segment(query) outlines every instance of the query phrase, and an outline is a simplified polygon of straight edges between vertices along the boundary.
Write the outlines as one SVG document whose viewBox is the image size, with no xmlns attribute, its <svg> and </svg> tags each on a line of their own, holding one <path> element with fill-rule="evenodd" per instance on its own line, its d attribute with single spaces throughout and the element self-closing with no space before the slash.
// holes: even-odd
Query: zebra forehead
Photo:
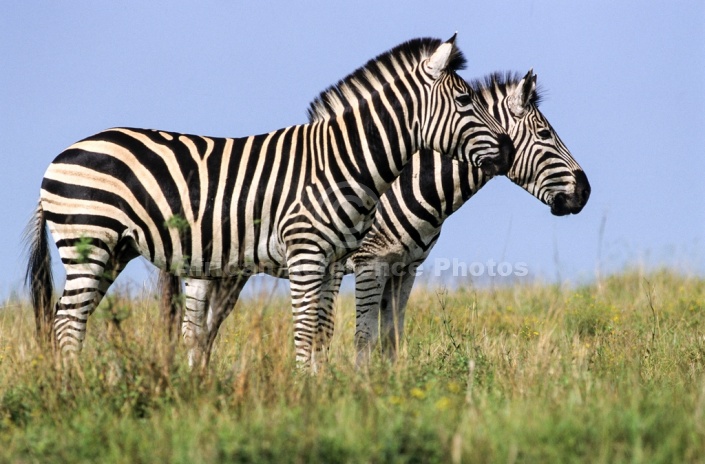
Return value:
<svg viewBox="0 0 705 464">
<path fill-rule="evenodd" d="M 336 83 L 320 93 L 310 104 L 308 111 L 309 122 L 326 119 L 340 114 L 352 105 L 350 100 L 354 101 L 358 98 L 366 98 L 373 92 L 378 91 L 385 85 L 394 80 L 397 76 L 411 72 L 425 59 L 431 56 L 444 41 L 436 38 L 416 38 L 403 43 L 379 55 Z M 446 69 L 454 72 L 465 68 L 466 60 L 461 51 L 455 46 Z"/>
<path fill-rule="evenodd" d="M 512 71 L 505 72 L 495 72 L 474 80 L 468 81 L 468 85 L 476 92 L 481 95 L 487 95 L 492 92 L 499 93 L 503 98 L 512 90 L 518 86 L 524 76 L 519 73 Z M 539 106 L 544 97 L 544 90 L 538 85 L 532 96 L 531 94 L 530 102 L 537 107 Z M 489 101 L 497 97 L 490 95 Z"/>
</svg>

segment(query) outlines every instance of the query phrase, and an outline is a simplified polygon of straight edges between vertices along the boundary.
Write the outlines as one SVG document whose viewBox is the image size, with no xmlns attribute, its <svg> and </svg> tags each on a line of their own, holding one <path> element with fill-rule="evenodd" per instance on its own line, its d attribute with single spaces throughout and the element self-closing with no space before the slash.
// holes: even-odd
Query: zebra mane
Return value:
<svg viewBox="0 0 705 464">
<path fill-rule="evenodd" d="M 436 38 L 417 38 L 403 43 L 369 61 L 364 65 L 322 92 L 311 103 L 307 112 L 309 122 L 324 120 L 340 115 L 351 107 L 350 100 L 364 99 L 368 95 L 380 91 L 383 87 L 391 82 L 399 75 L 408 73 L 414 69 L 425 59 L 430 57 L 444 41 Z M 464 69 L 466 60 L 461 51 L 454 47 L 447 69 L 453 71 Z"/>
<path fill-rule="evenodd" d="M 510 71 L 505 72 L 494 72 L 482 78 L 471 80 L 468 83 L 472 90 L 483 96 L 486 92 L 496 91 L 505 96 L 509 87 L 514 88 L 520 83 L 524 76 L 516 72 Z M 542 88 L 538 86 L 530 99 L 530 103 L 538 107 L 544 98 L 544 92 Z"/>
</svg>

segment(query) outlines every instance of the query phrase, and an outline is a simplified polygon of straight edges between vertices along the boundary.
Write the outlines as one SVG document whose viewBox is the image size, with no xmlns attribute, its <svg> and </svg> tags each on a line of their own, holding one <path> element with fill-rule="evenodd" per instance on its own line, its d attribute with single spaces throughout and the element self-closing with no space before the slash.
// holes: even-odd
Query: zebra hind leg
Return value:
<svg viewBox="0 0 705 464">
<path fill-rule="evenodd" d="M 101 240 L 96 238 L 90 239 L 81 238 L 76 240 L 61 240 L 57 241 L 62 262 L 66 271 L 66 283 L 61 297 L 57 302 L 55 308 L 54 328 L 56 343 L 63 357 L 69 357 L 81 351 L 86 331 L 86 324 L 89 316 L 94 312 L 110 285 L 124 267 L 114 256 L 107 244 Z"/>
<path fill-rule="evenodd" d="M 167 338 L 169 345 L 173 346 L 177 340 L 180 333 L 180 328 L 183 311 L 183 294 L 181 286 L 181 279 L 177 276 L 160 269 L 158 280 L 158 292 L 160 295 L 160 313 L 162 318 L 162 322 L 167 328 Z"/>
<path fill-rule="evenodd" d="M 124 269 L 129 261 L 133 257 L 127 257 L 125 253 L 118 252 L 115 257 L 111 258 L 108 262 L 103 273 L 102 273 L 98 289 L 99 297 L 98 301 L 96 303 L 96 309 L 100 302 L 106 295 L 110 287 Z M 120 326 L 121 316 L 112 312 L 112 307 L 108 307 L 111 311 L 108 315 L 113 323 L 112 327 L 116 328 L 121 335 L 123 334 Z"/>
<path fill-rule="evenodd" d="M 239 298 L 239 296 L 248 279 L 248 276 L 243 275 L 230 278 L 226 278 L 212 281 L 211 288 L 208 299 L 209 305 L 206 321 L 207 332 L 203 349 L 201 363 L 202 370 L 208 367 L 211 356 L 214 343 L 220 327 L 223 322 L 233 310 Z"/>
</svg>

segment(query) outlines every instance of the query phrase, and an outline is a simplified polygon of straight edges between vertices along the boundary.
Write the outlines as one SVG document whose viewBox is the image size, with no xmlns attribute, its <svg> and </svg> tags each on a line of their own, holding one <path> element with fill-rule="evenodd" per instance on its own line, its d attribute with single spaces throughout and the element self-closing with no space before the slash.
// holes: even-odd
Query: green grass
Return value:
<svg viewBox="0 0 705 464">
<path fill-rule="evenodd" d="M 207 378 L 189 375 L 182 348 L 177 348 L 173 361 L 158 318 L 155 300 L 130 300 L 118 295 L 101 305 L 89 324 L 87 345 L 73 369 L 55 369 L 53 357 L 40 354 L 33 339 L 33 320 L 27 303 L 6 306 L 0 313 L 0 462 L 480 462 L 705 462 L 705 279 L 664 271 L 644 275 L 636 270 L 607 278 L 597 284 L 576 288 L 537 284 L 489 290 L 468 287 L 452 292 L 418 289 L 409 303 L 405 341 L 395 366 L 374 356 L 368 370 L 356 371 L 353 363 L 354 302 L 348 295 L 338 302 L 337 328 L 327 367 L 314 376 L 296 370 L 287 299 L 252 299 L 242 302 L 221 330 Z"/>
</svg>

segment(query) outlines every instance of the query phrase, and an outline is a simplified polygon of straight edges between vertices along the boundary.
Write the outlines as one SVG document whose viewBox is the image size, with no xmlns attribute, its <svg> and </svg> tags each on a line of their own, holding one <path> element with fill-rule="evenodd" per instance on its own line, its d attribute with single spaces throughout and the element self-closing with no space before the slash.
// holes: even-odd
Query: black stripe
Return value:
<svg viewBox="0 0 705 464">
<path fill-rule="evenodd" d="M 111 205 L 125 213 L 135 225 L 141 229 L 150 254 L 150 261 L 155 255 L 155 247 L 153 238 L 147 225 L 126 200 L 115 193 L 89 187 L 68 184 L 44 177 L 41 188 L 60 197 L 91 201 Z M 148 214 L 153 219 L 160 233 L 160 237 L 164 245 L 164 251 L 169 263 L 173 249 L 167 229 L 163 225 L 165 220 L 154 202 L 143 187 L 132 171 L 128 169 L 123 179 L 128 187 L 141 202 Z M 108 226 L 120 236 L 125 232 L 127 226 L 111 218 L 107 218 L 112 226 Z M 127 166 L 111 157 L 95 155 L 105 159 L 106 163 L 100 165 L 94 165 L 103 169 L 108 169 L 116 163 L 125 167 Z M 61 223 L 70 223 L 72 215 L 57 215 L 54 222 Z M 95 224 L 105 227 L 104 222 L 95 221 Z"/>
<path fill-rule="evenodd" d="M 213 150 L 207 161 L 207 185 L 208 191 L 206 197 L 206 204 L 202 205 L 203 209 L 203 213 L 201 223 L 201 244 L 203 263 L 211 263 L 219 257 L 213 257 L 213 244 L 214 228 L 222 228 L 222 224 L 214 224 L 213 220 L 215 204 L 215 199 L 219 185 L 219 177 L 223 159 L 223 155 L 226 139 L 219 138 L 214 140 L 214 144 Z M 221 267 L 225 265 L 222 261 L 217 264 Z M 197 212 L 194 217 L 197 217 Z"/>
</svg>

